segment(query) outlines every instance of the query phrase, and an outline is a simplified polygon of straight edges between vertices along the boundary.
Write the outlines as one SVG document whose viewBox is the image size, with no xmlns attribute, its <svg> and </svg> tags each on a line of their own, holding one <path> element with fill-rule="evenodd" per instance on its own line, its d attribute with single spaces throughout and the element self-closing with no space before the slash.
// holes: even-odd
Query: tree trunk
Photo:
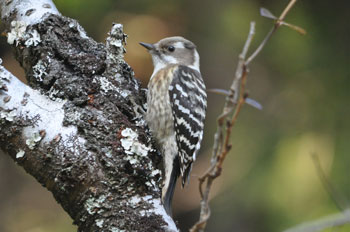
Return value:
<svg viewBox="0 0 350 232">
<path fill-rule="evenodd" d="M 82 27 L 74 20 L 61 16 L 51 0 L 0 0 L 1 16 L 7 30 L 8 42 L 14 49 L 15 57 L 25 70 L 28 86 L 24 84 L 0 65 L 0 149 L 9 155 L 32 176 L 51 192 L 57 201 L 72 218 L 80 231 L 177 231 L 174 221 L 165 212 L 160 200 L 162 174 L 160 169 L 162 166 L 161 157 L 154 145 L 143 117 L 146 105 L 145 92 L 134 78 L 134 74 L 130 66 L 123 60 L 125 35 L 121 24 L 113 25 L 105 45 L 97 42 L 88 37 Z"/>
</svg>

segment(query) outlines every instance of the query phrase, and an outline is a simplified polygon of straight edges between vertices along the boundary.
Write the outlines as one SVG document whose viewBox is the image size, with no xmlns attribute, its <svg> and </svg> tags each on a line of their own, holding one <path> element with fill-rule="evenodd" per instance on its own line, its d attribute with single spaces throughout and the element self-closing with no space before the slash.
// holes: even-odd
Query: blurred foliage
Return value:
<svg viewBox="0 0 350 232">
<path fill-rule="evenodd" d="M 350 117 L 349 98 L 350 74 L 349 70 L 350 48 L 348 40 L 350 33 L 348 29 L 350 2 L 343 1 L 336 4 L 330 1 L 322 0 L 316 2 L 299 0 L 285 20 L 305 28 L 308 34 L 304 37 L 287 28 L 282 28 L 274 35 L 258 58 L 251 64 L 248 85 L 250 97 L 260 102 L 265 108 L 261 111 L 245 106 L 233 131 L 233 148 L 225 162 L 222 176 L 215 183 L 212 196 L 212 216 L 209 222 L 208 231 L 263 231 L 276 232 L 305 221 L 313 220 L 338 211 L 334 203 L 324 189 L 315 170 L 310 154 L 317 153 L 325 173 L 341 193 L 350 199 L 350 182 L 348 176 L 350 144 Z M 163 0 L 135 0 L 131 1 L 111 0 L 96 1 L 92 0 L 55 0 L 57 7 L 63 15 L 77 19 L 91 36 L 102 43 L 113 21 L 123 23 L 125 32 L 129 35 L 126 58 L 135 71 L 137 78 L 146 86 L 153 69 L 150 56 L 137 42 L 155 42 L 164 37 L 174 35 L 182 35 L 196 43 L 201 56 L 201 70 L 208 88 L 227 88 L 231 82 L 237 58 L 246 38 L 251 20 L 257 21 L 257 32 L 252 47 L 256 47 L 272 25 L 272 21 L 259 16 L 259 7 L 265 7 L 278 16 L 289 0 L 220 0 L 216 1 L 206 0 L 179 1 Z M 0 231 L 8 232 L 17 231 L 76 231 L 70 219 L 54 201 L 51 195 L 5 156 L 0 155 L 0 186 L 7 186 L 0 189 Z M 175 217 L 184 232 L 198 219 L 199 196 L 196 176 L 201 175 L 208 165 L 217 116 L 223 104 L 223 97 L 210 94 L 205 135 L 201 153 L 194 169 L 190 186 L 183 190 L 178 189 L 174 198 Z M 23 75 L 18 66 L 9 55 L 10 51 L 3 37 L 0 42 L 0 53 L 6 67 L 17 75 Z M 336 231 L 350 231 L 350 226 L 345 226 Z"/>
</svg>

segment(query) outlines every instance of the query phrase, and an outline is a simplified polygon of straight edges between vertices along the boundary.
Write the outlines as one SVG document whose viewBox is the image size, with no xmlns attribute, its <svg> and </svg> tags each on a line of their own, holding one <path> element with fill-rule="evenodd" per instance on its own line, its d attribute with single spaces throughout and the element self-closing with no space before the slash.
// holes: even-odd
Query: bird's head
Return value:
<svg viewBox="0 0 350 232">
<path fill-rule="evenodd" d="M 158 70 L 170 64 L 176 64 L 188 66 L 198 71 L 199 71 L 199 57 L 195 44 L 188 40 L 184 38 L 179 36 L 174 36 L 176 37 L 171 37 L 165 38 L 153 44 L 145 43 L 142 42 L 139 44 L 148 49 L 148 50 L 152 56 L 153 63 L 154 67 Z"/>
</svg>

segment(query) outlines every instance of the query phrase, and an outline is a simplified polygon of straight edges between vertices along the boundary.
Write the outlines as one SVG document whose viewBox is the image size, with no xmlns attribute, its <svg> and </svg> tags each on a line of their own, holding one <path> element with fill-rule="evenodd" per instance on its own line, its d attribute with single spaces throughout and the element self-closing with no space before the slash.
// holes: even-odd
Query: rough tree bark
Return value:
<svg viewBox="0 0 350 232">
<path fill-rule="evenodd" d="M 166 214 L 160 202 L 161 168 L 161 158 L 152 141 L 143 117 L 145 106 L 145 92 L 134 78 L 133 72 L 129 65 L 123 60 L 125 35 L 120 24 L 113 25 L 105 45 L 91 40 L 76 21 L 60 15 L 51 0 L 0 0 L 1 17 L 7 31 L 8 43 L 12 45 L 15 56 L 25 71 L 28 85 L 24 84 L 0 65 L 0 149 L 11 156 L 14 160 L 51 192 L 57 201 L 72 218 L 80 231 L 177 231 L 174 221 Z"/>
</svg>

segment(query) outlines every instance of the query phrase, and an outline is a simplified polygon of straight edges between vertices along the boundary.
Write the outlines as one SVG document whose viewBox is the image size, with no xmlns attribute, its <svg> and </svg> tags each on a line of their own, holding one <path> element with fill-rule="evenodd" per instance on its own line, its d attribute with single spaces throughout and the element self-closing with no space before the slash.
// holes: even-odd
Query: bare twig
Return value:
<svg viewBox="0 0 350 232">
<path fill-rule="evenodd" d="M 255 57 L 259 54 L 266 44 L 267 42 L 278 28 L 282 25 L 283 25 L 283 21 L 287 14 L 291 9 L 296 2 L 298 0 L 291 0 L 280 16 L 276 21 L 274 25 L 266 36 L 262 42 L 259 46 L 247 60 L 246 63 L 247 67 Z"/>
<path fill-rule="evenodd" d="M 255 23 L 251 21 L 249 33 L 241 54 L 239 55 L 239 59 L 233 82 L 228 92 L 224 91 L 220 91 L 221 95 L 224 92 L 226 96 L 225 104 L 222 113 L 218 116 L 217 123 L 217 130 L 214 136 L 214 141 L 213 150 L 210 168 L 205 173 L 202 177 L 199 178 L 199 190 L 202 198 L 200 204 L 201 208 L 199 221 L 189 230 L 192 232 L 203 232 L 206 226 L 206 224 L 210 216 L 209 197 L 210 192 L 214 179 L 221 175 L 223 162 L 231 148 L 230 139 L 232 129 L 236 122 L 241 109 L 245 102 L 247 95 L 245 92 L 245 85 L 248 72 L 248 65 L 261 51 L 274 32 L 282 25 L 283 20 L 294 4 L 295 4 L 296 0 L 291 0 L 280 16 L 276 21 L 273 27 L 258 47 L 247 60 L 246 57 L 254 35 L 255 33 Z"/>
<path fill-rule="evenodd" d="M 273 34 L 277 29 L 279 27 L 274 26 L 268 33 L 262 42 L 252 55 L 247 59 L 246 64 L 247 65 L 249 65 L 254 58 L 259 54 Z"/>
<path fill-rule="evenodd" d="M 297 0 L 291 0 L 280 16 L 279 19 L 281 21 L 283 21 L 286 16 L 291 9 L 293 7 Z"/>
</svg>

